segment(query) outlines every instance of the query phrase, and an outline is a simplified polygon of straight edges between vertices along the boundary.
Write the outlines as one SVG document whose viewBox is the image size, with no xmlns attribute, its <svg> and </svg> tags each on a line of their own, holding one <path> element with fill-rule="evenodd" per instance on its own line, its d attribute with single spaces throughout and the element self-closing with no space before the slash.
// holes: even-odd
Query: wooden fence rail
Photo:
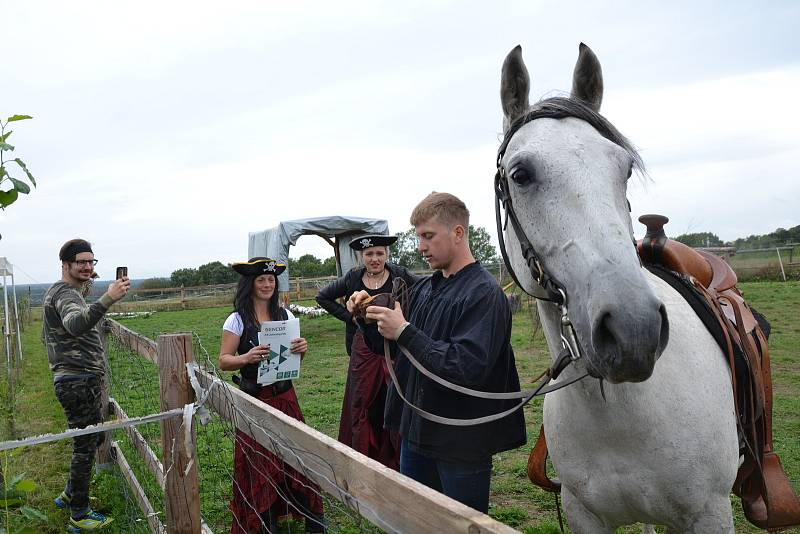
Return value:
<svg viewBox="0 0 800 534">
<path fill-rule="evenodd" d="M 249 436 L 315 482 L 327 493 L 386 531 L 415 533 L 428 532 L 469 533 L 516 533 L 514 529 L 392 470 L 274 408 L 222 381 L 193 364 L 197 378 L 204 390 L 213 386 L 206 403 L 222 418 L 235 424 L 236 428 Z"/>
<path fill-rule="evenodd" d="M 186 371 L 188 363 L 201 387 L 210 392 L 205 404 L 220 416 L 319 485 L 321 489 L 385 531 L 403 533 L 440 532 L 472 534 L 512 534 L 518 531 L 392 470 L 230 385 L 204 370 L 193 360 L 191 335 L 186 334 L 160 335 L 157 344 L 110 320 L 111 332 L 130 348 L 147 359 L 160 363 L 162 410 L 169 410 L 194 401 L 194 395 Z M 180 419 L 162 420 L 163 459 L 172 466 L 165 475 L 163 467 L 135 429 L 127 431 L 135 448 L 158 480 L 163 480 L 166 503 L 166 531 L 184 533 L 211 532 L 199 516 L 199 489 L 197 483 L 198 458 L 191 460 L 184 449 Z M 149 501 L 136 496 L 153 532 L 159 533 Z M 125 418 L 123 409 L 112 399 L 110 403 L 118 417 Z M 126 477 L 132 486 L 138 483 L 128 467 Z"/>
<path fill-rule="evenodd" d="M 123 429 L 128 436 L 134 448 L 145 463 L 145 465 L 154 477 L 158 485 L 163 491 L 165 487 L 165 481 L 163 465 L 142 435 L 134 425 Z M 115 399 L 111 398 L 109 404 L 117 418 L 123 420 L 128 419 L 127 415 L 116 401 Z"/>
<path fill-rule="evenodd" d="M 141 356 L 155 364 L 158 365 L 157 346 L 156 342 L 129 329 L 114 320 L 107 319 L 107 324 L 110 332 L 124 345 Z"/>
<path fill-rule="evenodd" d="M 151 531 L 156 534 L 166 534 L 167 532 L 157 515 L 153 507 L 138 480 L 135 476 L 123 453 L 118 444 L 115 442 L 111 444 L 113 456 L 116 460 L 120 470 L 128 483 L 141 510 L 144 514 Z"/>
</svg>

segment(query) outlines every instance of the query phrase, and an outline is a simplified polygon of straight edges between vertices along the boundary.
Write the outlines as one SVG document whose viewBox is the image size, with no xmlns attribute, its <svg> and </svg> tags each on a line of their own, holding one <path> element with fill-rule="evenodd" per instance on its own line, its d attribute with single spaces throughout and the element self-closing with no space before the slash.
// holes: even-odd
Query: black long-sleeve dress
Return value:
<svg viewBox="0 0 800 534">
<path fill-rule="evenodd" d="M 338 437 L 339 441 L 391 468 L 399 469 L 399 443 L 397 433 L 384 428 L 384 414 L 386 394 L 390 379 L 384 358 L 383 338 L 378 332 L 376 324 L 361 323 L 357 326 L 353 323 L 351 314 L 334 299 L 341 296 L 348 298 L 356 291 L 365 290 L 371 295 L 392 291 L 393 278 L 400 275 L 410 287 L 418 278 L 402 267 L 386 264 L 390 274 L 383 286 L 377 289 L 367 288 L 362 281 L 364 268 L 353 270 L 322 290 L 317 297 L 317 302 L 331 313 L 347 323 L 347 346 L 350 357 Z"/>
</svg>

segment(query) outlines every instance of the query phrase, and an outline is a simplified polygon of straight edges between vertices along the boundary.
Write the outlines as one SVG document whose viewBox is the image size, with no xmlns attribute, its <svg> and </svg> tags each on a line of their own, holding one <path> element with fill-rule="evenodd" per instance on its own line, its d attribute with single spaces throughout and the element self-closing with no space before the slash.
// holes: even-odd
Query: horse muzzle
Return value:
<svg viewBox="0 0 800 534">
<path fill-rule="evenodd" d="M 640 382 L 648 379 L 652 374 L 657 360 L 667 345 L 669 334 L 669 325 L 665 307 L 654 295 L 643 295 L 622 306 L 603 308 L 594 315 L 591 334 L 593 354 L 590 358 L 591 367 L 605 379 L 612 383 L 631 382 Z"/>
</svg>

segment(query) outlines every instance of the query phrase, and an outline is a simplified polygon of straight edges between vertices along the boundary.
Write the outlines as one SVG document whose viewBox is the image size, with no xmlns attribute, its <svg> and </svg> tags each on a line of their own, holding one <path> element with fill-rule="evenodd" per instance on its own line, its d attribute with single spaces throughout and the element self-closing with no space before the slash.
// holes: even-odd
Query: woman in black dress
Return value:
<svg viewBox="0 0 800 534">
<path fill-rule="evenodd" d="M 399 445 L 397 436 L 383 428 L 383 415 L 387 388 L 390 380 L 384 358 L 383 337 L 378 333 L 376 324 L 357 323 L 351 314 L 337 299 L 344 297 L 345 303 L 354 292 L 365 290 L 371 295 L 391 292 L 394 278 L 402 278 L 409 287 L 418 279 L 406 269 L 387 262 L 388 246 L 396 241 L 396 236 L 376 235 L 365 235 L 350 241 L 350 247 L 359 252 L 364 265 L 353 269 L 320 291 L 316 298 L 320 306 L 346 324 L 346 348 L 350 358 L 339 431 L 339 441 L 391 468 L 399 469 Z"/>
</svg>

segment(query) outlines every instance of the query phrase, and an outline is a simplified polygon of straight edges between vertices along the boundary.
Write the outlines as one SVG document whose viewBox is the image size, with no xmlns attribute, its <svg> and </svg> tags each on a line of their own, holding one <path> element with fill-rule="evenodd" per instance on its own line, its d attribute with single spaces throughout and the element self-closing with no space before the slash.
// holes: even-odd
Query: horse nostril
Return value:
<svg viewBox="0 0 800 534">
<path fill-rule="evenodd" d="M 597 324 L 597 327 L 594 334 L 595 347 L 599 348 L 602 353 L 611 348 L 614 353 L 613 349 L 617 344 L 617 339 L 614 334 L 611 322 L 611 313 L 607 312 L 602 315 Z"/>
<path fill-rule="evenodd" d="M 665 347 L 668 340 L 668 325 L 665 307 L 660 303 L 648 308 L 639 307 L 636 314 L 629 309 L 619 310 L 607 310 L 598 317 L 593 333 L 593 345 L 601 367 L 605 369 L 604 376 L 611 382 L 641 382 L 651 376 L 656 361 Z"/>
</svg>

